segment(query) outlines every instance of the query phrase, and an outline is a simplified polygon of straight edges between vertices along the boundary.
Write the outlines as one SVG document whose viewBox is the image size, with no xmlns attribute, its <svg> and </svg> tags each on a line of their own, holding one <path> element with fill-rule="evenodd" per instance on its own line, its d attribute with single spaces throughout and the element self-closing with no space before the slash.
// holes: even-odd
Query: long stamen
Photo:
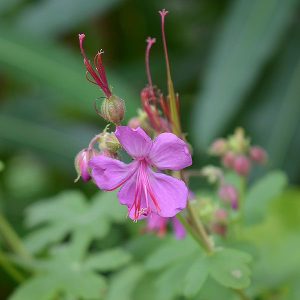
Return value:
<svg viewBox="0 0 300 300">
<path fill-rule="evenodd" d="M 152 79 L 150 69 L 149 59 L 150 55 L 150 51 L 152 46 L 156 41 L 156 39 L 154 38 L 148 37 L 146 41 L 147 43 L 146 51 L 145 56 L 146 71 L 149 85 L 150 86 L 152 87 Z"/>
<path fill-rule="evenodd" d="M 88 59 L 86 55 L 83 47 L 83 43 L 85 38 L 85 34 L 79 34 L 79 39 L 80 49 L 84 59 L 84 63 L 86 67 L 88 73 L 92 76 L 96 83 L 102 90 L 105 94 L 108 99 L 112 94 L 110 90 L 108 85 L 104 67 L 102 61 L 101 55 L 103 51 L 98 52 L 94 60 L 95 66 L 98 73 L 98 74 L 95 72 Z"/>
<path fill-rule="evenodd" d="M 176 102 L 176 98 L 173 84 L 171 76 L 170 65 L 169 61 L 167 45 L 165 33 L 165 17 L 168 13 L 169 12 L 164 9 L 160 11 L 159 12 L 159 13 L 161 17 L 161 22 L 162 38 L 164 49 L 166 64 L 167 73 L 168 89 L 168 94 L 170 110 L 170 114 L 172 127 L 173 131 L 177 136 L 181 136 L 181 131 L 180 120 Z"/>
</svg>

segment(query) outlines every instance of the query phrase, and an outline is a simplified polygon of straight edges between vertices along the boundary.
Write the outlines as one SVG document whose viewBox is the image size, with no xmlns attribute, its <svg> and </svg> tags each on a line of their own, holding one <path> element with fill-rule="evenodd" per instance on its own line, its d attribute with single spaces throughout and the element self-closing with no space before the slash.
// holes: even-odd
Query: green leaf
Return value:
<svg viewBox="0 0 300 300">
<path fill-rule="evenodd" d="M 75 26 L 91 18 L 96 16 L 98 17 L 120 2 L 120 0 L 100 0 L 102 1 L 94 0 L 85 1 L 79 0 L 47 0 L 27 5 L 18 16 L 15 26 L 21 29 L 20 30 L 39 35 L 43 38 L 47 37 L 47 38 L 67 31 L 71 29 Z"/>
<path fill-rule="evenodd" d="M 106 300 L 120 300 L 120 298 L 123 300 L 131 300 L 135 288 L 139 281 L 140 281 L 144 271 L 142 267 L 138 265 L 131 265 L 131 266 L 113 275 L 109 285 L 109 288 Z"/>
<path fill-rule="evenodd" d="M 299 55 L 300 47 L 300 35 L 299 28 L 293 26 L 292 30 L 282 48 L 281 53 L 277 61 L 259 89 L 256 103 L 260 105 L 251 106 L 251 111 L 247 113 L 245 127 L 252 133 L 252 137 L 255 141 L 265 145 L 270 158 L 272 167 L 281 167 L 285 165 L 289 170 L 289 178 L 294 173 L 298 172 L 298 165 L 294 163 L 298 156 L 297 136 L 299 138 L 300 122 L 299 118 L 300 110 L 299 102 L 300 70 L 300 59 Z"/>
<path fill-rule="evenodd" d="M 57 293 L 57 284 L 51 280 L 52 279 L 45 276 L 40 276 L 42 277 L 36 277 L 32 278 L 17 288 L 9 298 L 9 300 L 50 300 L 54 299 L 54 298 Z"/>
<path fill-rule="evenodd" d="M 208 275 L 209 267 L 205 256 L 203 256 L 196 259 L 188 271 L 185 277 L 183 292 L 183 294 L 187 297 L 192 297 L 196 295 L 199 292 L 206 280 Z"/>
<path fill-rule="evenodd" d="M 85 269 L 85 261 L 80 258 L 73 244 L 68 245 L 55 248 L 50 252 L 50 257 L 40 259 L 36 259 L 31 263 L 34 268 L 34 274 L 32 278 L 26 282 L 13 294 L 12 299 L 32 300 L 39 299 L 52 300 L 54 295 L 61 294 L 68 297 L 98 300 L 106 292 L 106 281 L 104 277 L 94 271 Z M 35 292 L 35 296 L 31 294 Z"/>
<path fill-rule="evenodd" d="M 250 224 L 256 223 L 262 220 L 267 213 L 268 206 L 273 199 L 281 193 L 287 184 L 287 177 L 283 172 L 279 171 L 273 171 L 265 176 L 252 186 L 249 190 L 246 196 L 244 210 L 245 208 L 245 218 L 247 223 Z"/>
<path fill-rule="evenodd" d="M 88 244 L 93 239 L 99 239 L 104 237 L 109 231 L 111 223 L 125 221 L 126 209 L 119 205 L 115 192 L 105 193 L 99 193 L 100 196 L 95 196 L 89 204 L 80 192 L 66 191 L 48 200 L 34 204 L 27 210 L 26 222 L 28 226 L 32 227 L 38 225 L 43 226 L 34 231 L 25 238 L 25 243 L 32 252 L 36 252 L 41 250 L 47 245 L 51 243 L 60 241 L 69 234 L 73 236 L 80 235 L 85 237 L 84 244 Z"/>
<path fill-rule="evenodd" d="M 251 260 L 251 256 L 243 252 L 237 250 L 229 249 L 218 249 L 212 256 L 208 256 L 209 270 L 209 274 L 219 283 L 224 286 L 236 289 L 242 289 L 248 287 L 250 283 L 250 270 L 248 264 Z"/>
<path fill-rule="evenodd" d="M 157 294 L 155 298 L 157 300 L 172 300 L 177 296 L 182 294 L 183 288 L 183 280 L 184 276 L 189 268 L 193 260 L 189 259 L 182 262 L 176 263 L 171 265 L 167 268 L 160 274 L 159 274 L 155 283 Z"/>
<path fill-rule="evenodd" d="M 90 270 L 96 270 L 104 272 L 111 271 L 118 269 L 126 264 L 130 261 L 131 257 L 129 254 L 120 248 L 115 248 L 117 249 L 110 249 L 102 252 L 98 254 L 90 255 L 85 262 L 85 268 L 89 269 Z"/>
<path fill-rule="evenodd" d="M 207 147 L 214 137 L 219 135 L 224 128 L 232 119 L 240 109 L 247 93 L 255 81 L 264 65 L 282 38 L 286 30 L 289 26 L 298 4 L 298 0 L 286 0 L 283 5 L 281 0 L 267 0 L 263 1 L 257 0 L 250 1 L 246 0 L 234 1 L 222 26 L 222 31 L 215 45 L 201 94 L 198 98 L 197 106 L 194 112 L 193 125 L 194 134 L 199 145 Z"/>
<path fill-rule="evenodd" d="M 187 238 L 183 240 L 167 239 L 164 244 L 151 254 L 146 261 L 145 264 L 146 269 L 151 270 L 158 270 L 179 261 L 187 258 L 191 255 L 200 250 L 199 246 L 197 244 L 191 237 L 187 237 Z"/>
</svg>

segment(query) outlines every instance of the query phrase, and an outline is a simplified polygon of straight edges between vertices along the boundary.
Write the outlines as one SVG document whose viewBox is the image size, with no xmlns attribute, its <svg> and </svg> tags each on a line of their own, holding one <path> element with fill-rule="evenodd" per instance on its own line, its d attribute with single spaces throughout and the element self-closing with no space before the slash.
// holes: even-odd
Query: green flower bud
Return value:
<svg viewBox="0 0 300 300">
<path fill-rule="evenodd" d="M 118 125 L 120 124 L 124 117 L 125 111 L 125 104 L 123 100 L 119 97 L 112 94 L 109 98 L 105 98 L 101 106 L 101 116 L 107 121 L 115 124 Z"/>
</svg>

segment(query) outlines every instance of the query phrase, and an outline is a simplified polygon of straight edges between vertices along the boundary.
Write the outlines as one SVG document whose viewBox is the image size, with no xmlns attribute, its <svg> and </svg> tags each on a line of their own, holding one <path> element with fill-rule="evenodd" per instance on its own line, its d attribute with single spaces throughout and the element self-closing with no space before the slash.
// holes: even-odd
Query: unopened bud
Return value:
<svg viewBox="0 0 300 300">
<path fill-rule="evenodd" d="M 226 167 L 230 169 L 233 169 L 234 167 L 234 163 L 236 155 L 231 151 L 227 152 L 223 157 L 222 160 L 222 164 Z"/>
<path fill-rule="evenodd" d="M 205 177 L 206 177 L 209 182 L 210 183 L 212 184 L 217 182 L 223 177 L 223 173 L 221 169 L 217 167 L 209 165 L 201 169 L 201 174 Z"/>
<path fill-rule="evenodd" d="M 222 185 L 219 190 L 219 195 L 222 200 L 227 203 L 230 203 L 232 208 L 236 210 L 237 208 L 238 210 L 238 193 L 235 187 L 231 185 Z"/>
<path fill-rule="evenodd" d="M 90 159 L 91 159 L 98 154 L 96 150 L 94 149 L 83 149 L 76 155 L 75 160 L 75 168 L 77 172 L 78 176 L 75 180 L 76 183 L 78 181 L 80 177 L 84 180 L 82 181 L 89 181 L 91 178 L 89 171 L 88 162 L 89 164 Z"/>
<path fill-rule="evenodd" d="M 240 155 L 236 157 L 234 161 L 234 169 L 238 174 L 242 176 L 246 176 L 249 174 L 251 167 L 251 163 L 248 157 L 247 157 L 243 155 Z"/>
<path fill-rule="evenodd" d="M 228 145 L 226 140 L 222 138 L 218 138 L 220 139 L 215 140 L 211 146 L 209 152 L 211 155 L 220 156 L 224 155 L 228 149 Z"/>
<path fill-rule="evenodd" d="M 133 129 L 138 129 L 136 128 L 141 127 L 141 121 L 138 117 L 134 117 L 130 119 L 128 123 L 128 126 Z"/>
<path fill-rule="evenodd" d="M 228 140 L 231 150 L 237 153 L 245 153 L 247 152 L 249 148 L 250 142 L 249 138 L 246 138 L 244 129 L 242 128 L 237 128 L 232 136 L 230 136 Z"/>
<path fill-rule="evenodd" d="M 109 98 L 105 98 L 101 106 L 101 115 L 106 121 L 111 122 L 115 124 L 120 124 L 124 117 L 125 111 L 125 104 L 123 100 L 117 96 L 113 95 L 112 94 Z"/>
<path fill-rule="evenodd" d="M 253 161 L 258 163 L 261 164 L 265 163 L 267 160 L 267 155 L 266 151 L 262 148 L 258 146 L 254 146 L 250 148 L 250 157 Z"/>
<path fill-rule="evenodd" d="M 216 210 L 214 216 L 216 222 L 226 224 L 226 223 L 228 219 L 228 212 L 224 209 L 220 208 Z"/>
<path fill-rule="evenodd" d="M 119 140 L 118 140 L 113 132 L 109 133 L 110 132 L 104 132 L 100 134 L 99 139 L 99 147 L 101 151 L 110 153 L 111 154 L 116 153 L 121 147 Z"/>
<path fill-rule="evenodd" d="M 209 222 L 212 220 L 214 209 L 215 211 L 215 205 L 211 199 L 209 198 L 201 198 L 199 202 L 199 206 L 198 207 L 199 211 L 199 215 L 200 215 L 204 222 Z"/>
</svg>

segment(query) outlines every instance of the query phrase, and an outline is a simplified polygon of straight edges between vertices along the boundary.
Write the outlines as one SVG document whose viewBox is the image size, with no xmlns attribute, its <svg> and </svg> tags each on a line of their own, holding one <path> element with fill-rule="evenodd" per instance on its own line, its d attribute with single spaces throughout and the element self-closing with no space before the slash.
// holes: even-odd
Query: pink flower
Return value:
<svg viewBox="0 0 300 300">
<path fill-rule="evenodd" d="M 121 187 L 118 196 L 120 203 L 128 207 L 128 214 L 130 218 L 136 221 L 141 218 L 149 215 L 153 212 L 162 217 L 172 217 L 185 208 L 187 203 L 188 194 L 188 190 L 184 182 L 178 179 L 159 172 L 153 172 L 151 166 L 159 170 L 173 170 L 178 171 L 192 164 L 192 160 L 186 143 L 175 135 L 171 133 L 163 133 L 157 136 L 154 142 L 141 128 L 133 129 L 127 126 L 118 126 L 115 133 L 117 138 L 124 149 L 133 159 L 132 163 L 126 164 L 118 160 L 101 155 L 96 157 L 90 161 L 91 175 L 97 186 L 102 190 L 109 191 L 114 190 Z"/>
<path fill-rule="evenodd" d="M 147 224 L 146 231 L 149 232 L 155 232 L 160 237 L 164 237 L 167 232 L 167 225 L 170 220 L 172 223 L 173 228 L 175 236 L 178 239 L 182 239 L 186 236 L 186 232 L 183 226 L 176 217 L 168 218 L 160 217 L 159 215 L 153 214 L 147 219 Z"/>
</svg>

